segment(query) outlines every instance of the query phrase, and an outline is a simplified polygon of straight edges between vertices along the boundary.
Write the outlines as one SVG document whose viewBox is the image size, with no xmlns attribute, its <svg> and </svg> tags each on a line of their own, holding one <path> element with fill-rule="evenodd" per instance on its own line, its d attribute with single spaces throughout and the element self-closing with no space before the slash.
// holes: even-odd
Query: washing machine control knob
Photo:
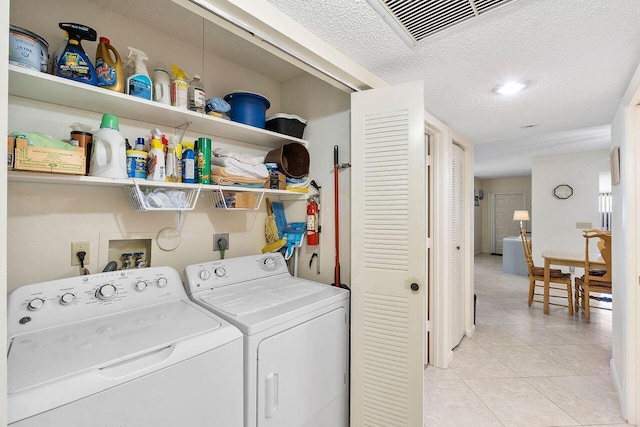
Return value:
<svg viewBox="0 0 640 427">
<path fill-rule="evenodd" d="M 199 274 L 199 275 L 202 280 L 206 280 L 210 278 L 211 275 L 209 271 L 207 270 L 201 270 Z"/>
<path fill-rule="evenodd" d="M 27 304 L 27 308 L 32 311 L 35 311 L 40 309 L 44 306 L 45 302 L 44 299 L 40 298 L 34 298 Z"/>
<path fill-rule="evenodd" d="M 276 268 L 277 266 L 276 260 L 274 258 L 270 257 L 269 257 L 264 260 L 264 265 L 267 269 L 272 270 Z"/>
<path fill-rule="evenodd" d="M 226 270 L 222 267 L 216 267 L 214 271 L 215 275 L 219 277 L 224 277 L 226 274 Z"/>
<path fill-rule="evenodd" d="M 166 278 L 162 277 L 158 279 L 156 283 L 157 287 L 162 288 L 164 288 L 168 283 Z"/>
<path fill-rule="evenodd" d="M 76 302 L 77 298 L 75 297 L 77 296 L 72 293 L 64 293 L 60 298 L 60 304 L 65 306 L 70 305 Z"/>
<path fill-rule="evenodd" d="M 110 301 L 114 299 L 117 295 L 117 290 L 115 286 L 111 284 L 107 284 L 101 286 L 96 292 L 96 298 L 101 301 Z"/>
<path fill-rule="evenodd" d="M 138 281 L 135 285 L 135 287 L 134 287 L 136 291 L 140 292 L 144 291 L 147 287 L 147 283 L 144 281 Z"/>
</svg>

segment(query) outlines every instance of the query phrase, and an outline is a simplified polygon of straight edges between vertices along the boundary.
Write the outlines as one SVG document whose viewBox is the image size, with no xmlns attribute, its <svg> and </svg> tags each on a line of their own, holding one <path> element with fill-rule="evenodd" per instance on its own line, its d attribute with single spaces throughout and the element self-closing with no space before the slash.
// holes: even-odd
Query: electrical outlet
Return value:
<svg viewBox="0 0 640 427">
<path fill-rule="evenodd" d="M 219 251 L 221 250 L 219 244 L 220 239 L 225 239 L 227 243 L 226 244 L 226 249 L 223 250 L 229 250 L 230 246 L 229 233 L 222 233 L 220 234 L 214 234 L 213 237 L 213 251 Z"/>
<path fill-rule="evenodd" d="M 90 242 L 86 241 L 82 242 L 71 242 L 71 265 L 73 266 L 80 265 L 80 261 L 78 258 L 77 253 L 81 251 L 87 252 L 84 259 L 84 266 L 90 264 Z"/>
</svg>

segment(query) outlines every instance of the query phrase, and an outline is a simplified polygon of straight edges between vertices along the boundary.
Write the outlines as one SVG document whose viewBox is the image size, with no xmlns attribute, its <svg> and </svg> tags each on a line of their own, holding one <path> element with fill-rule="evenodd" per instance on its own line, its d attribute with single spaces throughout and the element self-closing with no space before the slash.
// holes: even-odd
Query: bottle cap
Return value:
<svg viewBox="0 0 640 427">
<path fill-rule="evenodd" d="M 99 42 L 106 42 L 104 43 L 110 44 L 110 39 L 106 37 L 100 37 L 99 40 Z"/>
<path fill-rule="evenodd" d="M 119 130 L 119 124 L 118 117 L 115 116 L 110 114 L 104 114 L 102 118 L 102 122 L 101 123 L 100 128 L 109 128 L 117 130 Z"/>
<path fill-rule="evenodd" d="M 138 137 L 136 141 L 135 150 L 142 151 L 144 151 L 144 142 L 145 144 L 144 138 L 140 137 Z"/>
<path fill-rule="evenodd" d="M 200 76 L 196 74 L 194 75 L 194 79 L 198 79 L 199 81 L 200 77 Z"/>
</svg>

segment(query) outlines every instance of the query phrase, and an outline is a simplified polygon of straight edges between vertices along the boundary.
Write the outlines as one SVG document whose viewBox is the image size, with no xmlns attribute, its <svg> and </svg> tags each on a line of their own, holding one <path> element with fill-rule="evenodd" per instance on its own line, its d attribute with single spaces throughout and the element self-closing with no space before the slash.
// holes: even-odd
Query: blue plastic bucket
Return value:
<svg viewBox="0 0 640 427">
<path fill-rule="evenodd" d="M 237 91 L 226 95 L 223 99 L 231 105 L 231 110 L 229 114 L 231 120 L 237 122 L 264 129 L 265 125 L 266 111 L 270 106 L 270 101 L 265 97 L 254 93 Z"/>
</svg>

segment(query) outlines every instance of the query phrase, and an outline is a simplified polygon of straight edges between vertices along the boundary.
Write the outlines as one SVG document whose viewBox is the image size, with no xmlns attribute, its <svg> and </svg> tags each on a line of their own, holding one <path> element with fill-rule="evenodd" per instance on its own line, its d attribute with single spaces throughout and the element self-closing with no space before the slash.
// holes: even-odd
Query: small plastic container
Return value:
<svg viewBox="0 0 640 427">
<path fill-rule="evenodd" d="M 130 150 L 126 150 L 127 160 L 127 177 L 134 178 L 147 179 L 147 170 L 148 154 L 146 151 Z"/>
<path fill-rule="evenodd" d="M 297 138 L 302 138 L 307 124 L 307 121 L 299 116 L 282 113 L 277 113 L 266 118 L 265 129 L 291 136 Z"/>
</svg>

